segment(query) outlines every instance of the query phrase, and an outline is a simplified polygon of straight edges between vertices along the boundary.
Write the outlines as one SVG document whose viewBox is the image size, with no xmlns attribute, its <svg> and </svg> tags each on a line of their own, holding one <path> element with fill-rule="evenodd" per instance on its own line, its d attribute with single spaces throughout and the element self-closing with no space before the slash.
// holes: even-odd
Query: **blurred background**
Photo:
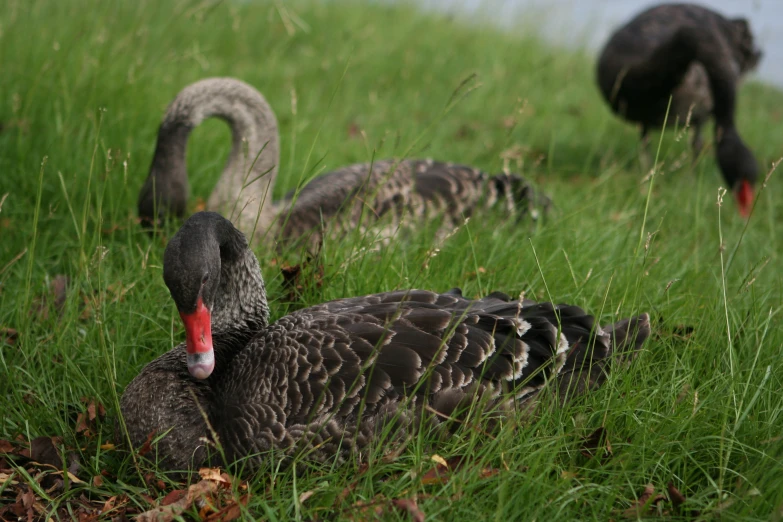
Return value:
<svg viewBox="0 0 783 522">
<path fill-rule="evenodd" d="M 587 46 L 591 52 L 597 52 L 607 39 L 611 32 L 647 7 L 660 3 L 652 0 L 418 0 L 417 3 L 438 11 L 452 13 L 457 16 L 478 16 L 502 25 L 513 26 L 521 19 L 540 18 L 541 36 L 553 44 L 574 47 Z M 728 17 L 744 17 L 748 19 L 759 46 L 764 50 L 765 54 L 755 74 L 758 79 L 783 87 L 783 0 L 703 0 L 695 3 L 711 8 Z"/>
</svg>

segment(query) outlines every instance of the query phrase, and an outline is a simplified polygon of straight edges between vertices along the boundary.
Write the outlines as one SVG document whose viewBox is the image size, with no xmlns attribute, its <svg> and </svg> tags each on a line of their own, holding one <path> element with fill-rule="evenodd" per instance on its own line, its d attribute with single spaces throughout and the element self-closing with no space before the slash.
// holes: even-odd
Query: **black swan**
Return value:
<svg viewBox="0 0 783 522">
<path fill-rule="evenodd" d="M 229 158 L 221 176 L 207 202 L 207 209 L 222 212 L 254 241 L 264 238 L 286 242 L 315 233 L 310 241 L 317 243 L 324 219 L 332 221 L 332 232 L 367 224 L 386 214 L 391 218 L 390 230 L 394 230 L 404 214 L 409 213 L 418 219 L 435 214 L 444 216 L 443 228 L 453 227 L 480 206 L 489 207 L 497 205 L 509 211 L 518 209 L 520 217 L 529 212 L 534 218 L 549 207 L 550 201 L 545 195 L 536 193 L 528 182 L 519 176 L 502 174 L 493 176 L 471 167 L 428 160 L 384 160 L 348 166 L 318 177 L 302 188 L 295 200 L 293 190 L 281 201 L 272 201 L 272 189 L 279 165 L 279 137 L 275 115 L 263 96 L 250 85 L 234 78 L 209 78 L 185 87 L 170 104 L 159 129 L 157 143 L 148 177 L 141 190 L 138 203 L 139 215 L 145 225 L 158 223 L 168 214 L 184 216 L 188 195 L 188 178 L 186 166 L 186 146 L 191 131 L 207 118 L 218 117 L 230 125 L 233 142 Z M 339 215 L 345 218 L 338 224 L 334 218 Z"/>
<path fill-rule="evenodd" d="M 663 126 L 671 96 L 668 123 L 683 125 L 688 119 L 694 128 L 693 147 L 697 154 L 702 146 L 701 127 L 711 115 L 715 117 L 715 136 L 717 160 L 725 180 L 733 191 L 741 214 L 748 217 L 758 174 L 758 166 L 753 154 L 743 142 L 735 125 L 735 113 L 737 85 L 744 74 L 756 67 L 762 54 L 756 47 L 747 20 L 742 18 L 730 20 L 707 8 L 690 4 L 666 4 L 653 7 L 638 15 L 612 35 L 598 59 L 597 76 L 600 90 L 614 112 L 631 121 L 641 123 L 643 140 L 650 128 Z"/>
<path fill-rule="evenodd" d="M 634 355 L 651 332 L 647 313 L 603 329 L 579 307 L 512 299 L 497 292 L 477 301 L 463 298 L 458 288 L 442 294 L 421 290 L 403 290 L 336 300 L 294 312 L 271 324 L 261 271 L 244 235 L 218 213 L 200 212 L 191 216 L 166 246 L 163 275 L 185 326 L 187 341 L 148 364 L 127 387 L 121 399 L 121 412 L 132 445 L 139 448 L 152 432 L 163 438 L 157 444 L 157 460 L 164 469 L 185 470 L 208 464 L 217 438 L 227 463 L 245 459 L 246 469 L 258 468 L 268 450 L 304 450 L 310 459 L 346 458 L 351 452 L 364 448 L 392 422 L 400 435 L 413 428 L 424 406 L 450 417 L 477 401 L 495 408 L 532 407 L 539 390 L 552 378 L 561 400 L 596 387 L 604 381 L 614 354 Z M 438 425 L 438 414 L 430 420 Z"/>
</svg>

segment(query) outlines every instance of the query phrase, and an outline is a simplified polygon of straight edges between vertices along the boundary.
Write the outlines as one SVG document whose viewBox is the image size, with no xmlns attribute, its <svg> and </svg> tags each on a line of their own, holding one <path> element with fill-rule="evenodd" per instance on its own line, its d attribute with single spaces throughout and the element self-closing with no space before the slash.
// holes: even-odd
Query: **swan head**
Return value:
<svg viewBox="0 0 783 522">
<path fill-rule="evenodd" d="M 749 217 L 754 198 L 754 188 L 757 182 L 759 167 L 754 155 L 742 141 L 739 135 L 734 127 L 723 127 L 717 134 L 717 145 L 716 150 L 718 163 L 725 179 L 733 193 L 740 213 L 745 218 Z"/>
<path fill-rule="evenodd" d="M 220 289 L 222 250 L 227 250 L 231 243 L 224 236 L 227 231 L 235 231 L 233 225 L 218 214 L 211 212 L 200 212 L 189 218 L 178 232 L 170 240 L 165 250 L 163 276 L 185 327 L 188 371 L 195 379 L 205 379 L 211 375 L 215 366 L 215 360 L 212 338 L 212 318 Z"/>
</svg>

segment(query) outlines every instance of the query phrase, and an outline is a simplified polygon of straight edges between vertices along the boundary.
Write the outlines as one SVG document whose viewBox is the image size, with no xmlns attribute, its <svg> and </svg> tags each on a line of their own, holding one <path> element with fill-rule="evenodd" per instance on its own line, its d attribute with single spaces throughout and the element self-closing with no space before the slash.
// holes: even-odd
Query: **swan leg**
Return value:
<svg viewBox="0 0 783 522">
<path fill-rule="evenodd" d="M 642 125 L 640 136 L 639 159 L 642 169 L 646 172 L 650 170 L 652 163 L 650 156 L 649 147 L 650 139 L 648 126 Z"/>
</svg>

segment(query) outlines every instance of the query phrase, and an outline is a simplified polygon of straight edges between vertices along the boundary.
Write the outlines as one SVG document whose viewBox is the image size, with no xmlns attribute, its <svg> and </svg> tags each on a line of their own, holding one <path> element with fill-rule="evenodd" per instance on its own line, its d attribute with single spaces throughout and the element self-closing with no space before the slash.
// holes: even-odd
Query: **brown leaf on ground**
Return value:
<svg viewBox="0 0 783 522">
<path fill-rule="evenodd" d="M 285 265 L 281 266 L 281 273 L 283 277 L 283 288 L 295 289 L 298 285 L 298 284 L 302 269 L 300 265 L 296 264 L 297 265 Z"/>
<path fill-rule="evenodd" d="M 18 484 L 16 473 L 10 470 L 7 470 L 12 472 L 10 473 L 4 471 L 0 471 L 0 489 L 4 489 L 10 486 L 14 486 Z"/>
<path fill-rule="evenodd" d="M 156 430 L 149 433 L 144 443 L 140 449 L 139 447 L 138 454 L 140 456 L 144 456 L 149 453 L 152 449 L 152 442 L 156 434 Z"/>
<path fill-rule="evenodd" d="M 110 511 L 114 509 L 117 498 L 117 496 L 112 496 L 104 502 L 103 506 L 101 509 L 101 514 L 105 514 Z M 98 478 L 97 475 L 96 478 Z"/>
<path fill-rule="evenodd" d="M 69 277 L 58 273 L 52 280 L 49 286 L 49 292 L 35 298 L 34 302 L 33 311 L 41 320 L 48 320 L 51 308 L 57 314 L 58 318 L 62 316 L 67 298 L 67 292 L 70 282 Z"/>
<path fill-rule="evenodd" d="M 583 442 L 580 449 L 581 454 L 588 458 L 598 457 L 605 461 L 613 456 L 612 448 L 605 427 L 599 427 L 588 436 Z"/>
<path fill-rule="evenodd" d="M 210 480 L 227 485 L 231 485 L 231 478 L 227 473 L 223 472 L 218 468 L 199 468 L 199 474 L 203 480 Z"/>
<path fill-rule="evenodd" d="M 87 403 L 87 412 L 90 416 L 90 420 L 93 421 L 99 417 L 102 419 L 106 416 L 106 410 L 100 402 L 95 402 L 95 399 L 89 399 L 86 397 L 82 397 L 82 402 Z"/>
<path fill-rule="evenodd" d="M 628 519 L 637 519 L 654 514 L 654 508 L 661 502 L 666 500 L 662 494 L 656 494 L 654 486 L 651 484 L 647 484 L 643 492 L 638 499 L 633 502 L 630 507 L 621 512 L 621 517 Z"/>
<path fill-rule="evenodd" d="M 89 433 L 90 426 L 88 421 L 88 417 L 86 413 L 83 412 L 78 414 L 75 429 L 76 433 Z"/>
<path fill-rule="evenodd" d="M 26 492 L 21 494 L 21 498 L 22 504 L 27 514 L 28 521 L 33 520 L 33 509 L 35 502 L 35 496 L 31 488 L 28 485 Z"/>
<path fill-rule="evenodd" d="M 449 480 L 452 474 L 460 468 L 463 462 L 463 456 L 458 456 L 452 457 L 447 460 L 443 460 L 442 457 L 436 456 L 431 459 L 437 463 L 435 467 L 431 469 L 421 476 L 421 482 L 425 485 L 431 485 L 446 484 Z"/>
<path fill-rule="evenodd" d="M 392 500 L 392 504 L 399 510 L 407 512 L 412 520 L 415 522 L 425 522 L 425 514 L 420 509 L 414 499 L 402 498 L 404 499 L 396 499 Z"/>
<path fill-rule="evenodd" d="M 346 517 L 347 520 L 359 522 L 364 522 L 368 520 L 376 520 L 381 518 L 388 504 L 388 500 L 381 495 L 379 495 L 368 501 L 357 501 L 350 507 L 353 512 L 351 516 Z M 354 516 L 359 514 L 359 517 Z"/>
<path fill-rule="evenodd" d="M 342 490 L 340 494 L 337 497 L 336 501 L 341 503 L 341 502 L 345 501 L 348 496 L 356 487 L 358 483 L 358 478 L 362 475 L 369 469 L 369 465 L 365 462 L 363 462 L 353 476 L 357 478 Z"/>
<path fill-rule="evenodd" d="M 287 292 L 286 297 L 289 302 L 295 302 L 299 300 L 299 296 L 306 290 L 314 287 L 319 288 L 323 287 L 324 267 L 319 262 L 315 268 L 315 274 L 307 274 L 308 280 L 303 275 L 304 270 L 312 264 L 313 258 L 308 258 L 304 263 L 295 265 L 281 265 L 281 271 L 283 278 L 283 289 Z"/>
<path fill-rule="evenodd" d="M 671 481 L 667 484 L 667 488 L 669 495 L 669 497 L 675 509 L 679 509 L 680 506 L 686 502 L 686 497 L 675 487 Z"/>
<path fill-rule="evenodd" d="M 484 479 L 489 478 L 496 475 L 500 473 L 500 470 L 496 468 L 483 468 L 479 473 L 479 478 Z"/>
<path fill-rule="evenodd" d="M 167 506 L 179 501 L 183 498 L 187 496 L 188 491 L 184 489 L 174 490 L 168 493 L 161 501 L 160 506 Z"/>
<path fill-rule="evenodd" d="M 46 464 L 51 466 L 58 470 L 62 470 L 64 466 L 64 461 L 57 448 L 56 444 L 61 443 L 56 437 L 40 436 L 32 440 L 30 446 L 30 458 L 34 461 L 41 464 Z"/>
<path fill-rule="evenodd" d="M 488 270 L 482 266 L 479 266 L 476 271 L 472 271 L 465 274 L 466 278 L 473 279 L 474 279 L 480 274 L 484 274 L 488 273 Z M 495 271 L 490 271 L 491 274 Z"/>
<path fill-rule="evenodd" d="M 452 474 L 464 467 L 466 459 L 462 456 L 455 456 L 448 459 L 444 459 L 437 455 L 433 455 L 430 459 L 437 463 L 435 467 L 429 470 L 421 476 L 421 483 L 425 485 L 433 485 L 446 484 L 451 478 Z M 492 477 L 500 473 L 499 469 L 491 467 L 476 469 L 475 471 L 480 479 L 484 479 Z M 470 473 L 474 473 L 473 468 Z"/>
<path fill-rule="evenodd" d="M 203 480 L 191 486 L 190 486 L 181 498 L 169 504 L 160 506 L 145 512 L 139 515 L 136 520 L 140 522 L 168 522 L 173 520 L 194 504 L 198 500 L 215 492 L 217 488 L 216 482 L 208 480 Z"/>
<path fill-rule="evenodd" d="M 0 453 L 13 453 L 15 448 L 15 446 L 11 442 L 6 440 L 0 439 Z"/>
<path fill-rule="evenodd" d="M 145 483 L 151 488 L 162 492 L 166 490 L 166 485 L 164 481 L 158 478 L 156 474 L 152 472 L 148 472 L 150 473 L 145 474 L 143 478 Z"/>
<path fill-rule="evenodd" d="M 198 197 L 195 201 L 193 208 L 193 213 L 200 212 L 206 210 L 206 203 L 204 199 L 200 197 Z"/>
<path fill-rule="evenodd" d="M 667 491 L 675 513 L 678 514 L 682 514 L 682 507 L 686 502 L 686 497 L 675 487 L 671 481 L 667 485 Z M 699 517 L 701 513 L 699 510 L 693 509 L 689 512 L 685 511 L 690 517 L 695 518 Z"/>
<path fill-rule="evenodd" d="M 240 498 L 238 501 L 232 500 L 224 507 L 218 511 L 204 518 L 204 522 L 229 522 L 240 518 L 242 514 L 242 506 L 246 507 L 249 501 L 250 495 L 249 493 Z"/>
<path fill-rule="evenodd" d="M 18 339 L 18 330 L 8 327 L 0 327 L 0 343 L 4 343 L 11 346 L 15 345 Z"/>
<path fill-rule="evenodd" d="M 105 407 L 94 399 L 92 399 L 85 397 L 81 397 L 81 402 L 86 405 L 86 411 L 79 413 L 75 429 L 77 433 L 79 433 L 89 438 L 94 436 L 94 428 L 97 420 L 101 420 L 105 418 L 106 412 Z"/>
</svg>

